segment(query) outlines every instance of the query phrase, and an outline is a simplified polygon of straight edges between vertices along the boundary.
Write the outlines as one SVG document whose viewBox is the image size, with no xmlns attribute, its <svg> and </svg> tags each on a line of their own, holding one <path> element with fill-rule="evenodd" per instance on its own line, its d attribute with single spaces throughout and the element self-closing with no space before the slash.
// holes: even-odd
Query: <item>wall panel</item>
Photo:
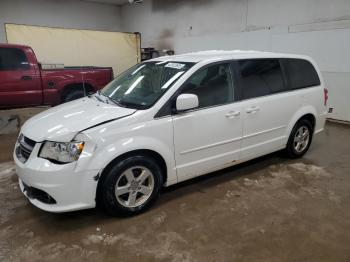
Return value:
<svg viewBox="0 0 350 262">
<path fill-rule="evenodd" d="M 63 64 L 66 66 L 104 66 L 113 67 L 114 75 L 118 74 L 139 62 L 140 56 L 140 40 L 137 34 L 130 33 L 110 32 L 87 30 L 68 29 L 60 28 L 44 27 L 10 24 L 6 24 L 6 32 L 8 43 L 22 44 L 31 46 L 36 54 L 39 62 L 51 64 Z"/>
</svg>

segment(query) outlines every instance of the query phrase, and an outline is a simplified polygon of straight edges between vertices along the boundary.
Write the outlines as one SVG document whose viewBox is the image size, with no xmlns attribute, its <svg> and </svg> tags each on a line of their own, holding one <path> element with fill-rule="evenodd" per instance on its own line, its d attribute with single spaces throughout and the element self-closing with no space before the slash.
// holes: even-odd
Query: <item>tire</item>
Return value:
<svg viewBox="0 0 350 262">
<path fill-rule="evenodd" d="M 289 138 L 288 141 L 285 151 L 286 155 L 290 158 L 298 158 L 303 156 L 308 150 L 311 144 L 313 136 L 313 127 L 311 123 L 307 120 L 303 119 L 299 121 L 298 121 L 293 128 Z"/>
<path fill-rule="evenodd" d="M 74 89 L 76 90 L 72 90 L 67 93 L 64 97 L 63 101 L 64 103 L 78 99 L 82 97 L 84 97 L 84 95 L 85 95 L 83 90 L 79 89 Z"/>
<path fill-rule="evenodd" d="M 97 198 L 98 205 L 102 207 L 108 215 L 116 216 L 135 215 L 145 211 L 155 202 L 159 195 L 163 182 L 161 169 L 155 160 L 149 157 L 140 155 L 129 157 L 118 162 L 107 171 L 101 178 Z"/>
</svg>

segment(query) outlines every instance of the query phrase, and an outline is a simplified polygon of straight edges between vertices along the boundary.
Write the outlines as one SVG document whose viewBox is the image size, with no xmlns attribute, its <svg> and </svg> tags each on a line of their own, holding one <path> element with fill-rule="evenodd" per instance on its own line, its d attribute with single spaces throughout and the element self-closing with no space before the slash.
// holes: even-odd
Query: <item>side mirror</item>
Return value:
<svg viewBox="0 0 350 262">
<path fill-rule="evenodd" d="M 179 111 L 183 111 L 195 108 L 199 106 L 198 96 L 193 94 L 182 94 L 178 96 L 176 100 L 176 110 Z"/>
</svg>

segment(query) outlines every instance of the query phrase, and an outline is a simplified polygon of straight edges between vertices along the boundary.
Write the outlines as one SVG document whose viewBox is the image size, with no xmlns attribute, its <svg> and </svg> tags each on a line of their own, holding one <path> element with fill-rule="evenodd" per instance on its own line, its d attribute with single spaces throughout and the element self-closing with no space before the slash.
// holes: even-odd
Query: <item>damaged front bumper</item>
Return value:
<svg viewBox="0 0 350 262">
<path fill-rule="evenodd" d="M 86 152 L 82 158 L 75 162 L 60 165 L 53 163 L 48 160 L 37 157 L 42 143 L 36 143 L 28 159 L 23 163 L 17 156 L 15 151 L 13 156 L 21 190 L 31 203 L 41 209 L 51 212 L 64 212 L 90 208 L 95 207 L 96 203 L 95 199 L 96 195 L 97 181 L 96 177 L 99 173 L 99 170 L 85 170 L 86 162 L 90 160 L 88 156 L 92 154 Z"/>
</svg>

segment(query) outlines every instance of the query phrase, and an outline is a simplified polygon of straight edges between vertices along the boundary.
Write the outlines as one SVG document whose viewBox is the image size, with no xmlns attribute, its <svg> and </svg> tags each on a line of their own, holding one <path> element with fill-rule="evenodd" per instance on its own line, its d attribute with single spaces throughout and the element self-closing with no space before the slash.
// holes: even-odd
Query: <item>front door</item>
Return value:
<svg viewBox="0 0 350 262">
<path fill-rule="evenodd" d="M 232 165 L 239 159 L 242 131 L 241 104 L 234 101 L 234 85 L 232 79 L 231 67 L 230 63 L 222 63 L 207 66 L 194 73 L 186 82 L 182 88 L 181 94 L 188 93 L 197 95 L 199 100 L 199 108 L 185 112 L 179 113 L 173 116 L 175 157 L 179 182 L 180 181 Z"/>
<path fill-rule="evenodd" d="M 34 66 L 29 63 L 25 53 L 21 49 L 15 48 L 0 47 L 0 107 L 9 107 L 39 105 L 42 103 L 42 92 L 40 75 L 34 67 Z"/>
</svg>

